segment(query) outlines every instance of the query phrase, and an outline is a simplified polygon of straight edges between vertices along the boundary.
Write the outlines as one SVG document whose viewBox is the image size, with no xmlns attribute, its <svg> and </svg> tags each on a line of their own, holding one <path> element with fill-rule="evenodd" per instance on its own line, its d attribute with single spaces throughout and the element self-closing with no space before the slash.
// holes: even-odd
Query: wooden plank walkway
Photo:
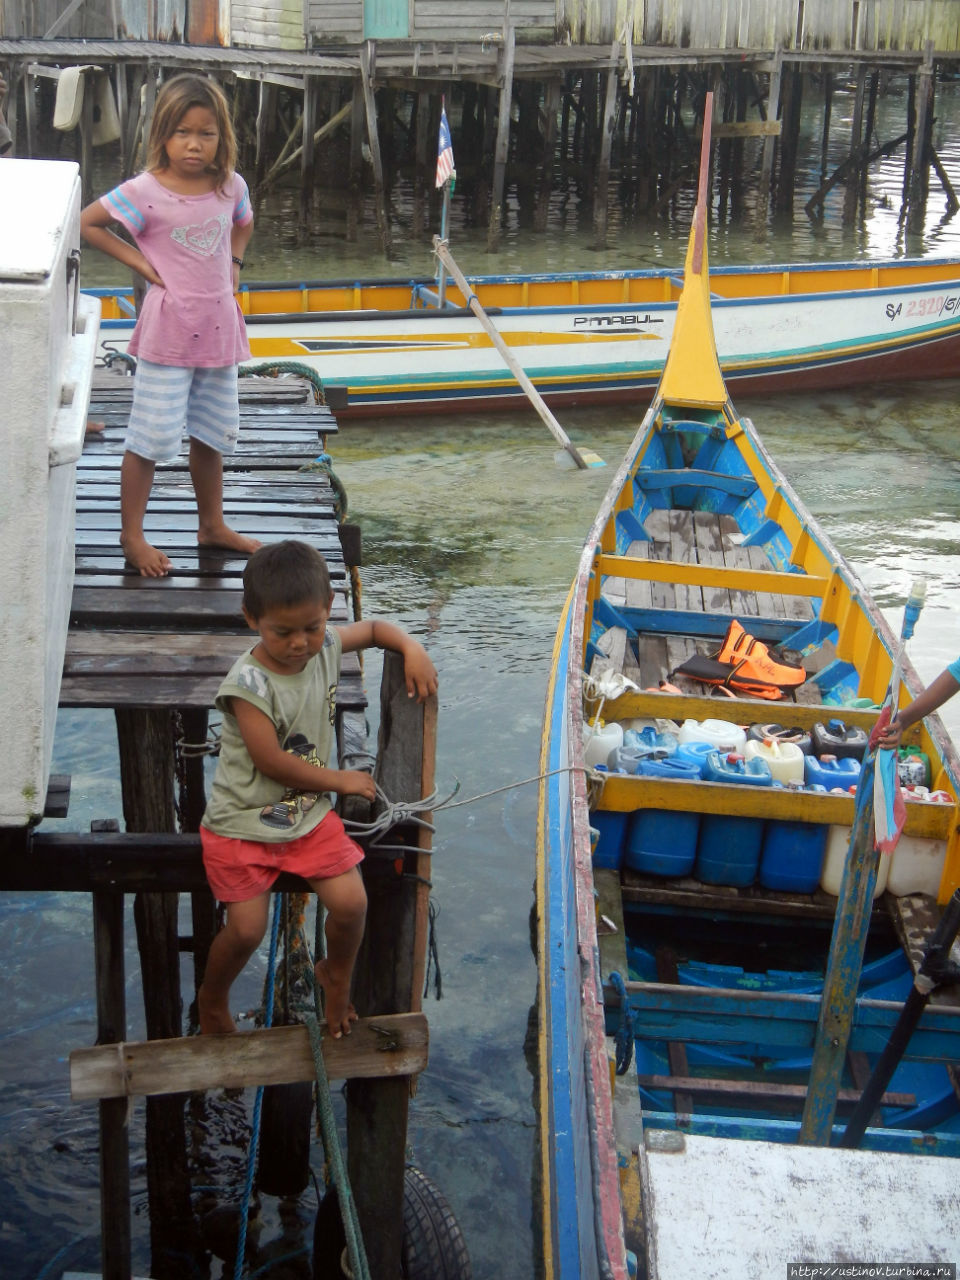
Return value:
<svg viewBox="0 0 960 1280">
<path fill-rule="evenodd" d="M 158 466 L 145 524 L 146 535 L 169 554 L 174 567 L 166 579 L 144 579 L 125 563 L 119 544 L 120 519 L 119 488 L 124 435 L 131 402 L 133 379 L 121 373 L 97 372 L 88 416 L 106 423 L 101 435 L 88 437 L 77 469 L 76 573 L 60 700 L 63 707 L 210 707 L 221 679 L 252 636 L 240 610 L 244 557 L 196 546 L 196 508 L 187 464 L 186 443 L 176 461 Z M 224 461 L 224 505 L 228 521 L 241 532 L 266 542 L 297 536 L 317 547 L 327 559 L 335 592 L 332 620 L 348 622 L 348 577 L 338 532 L 334 491 L 326 472 L 306 469 L 324 449 L 325 438 L 338 429 L 328 407 L 315 404 L 311 385 L 302 379 L 244 378 L 240 381 L 241 429 L 237 452 Z M 357 655 L 345 655 L 338 702 L 342 710 L 360 709 L 366 703 Z"/>
</svg>

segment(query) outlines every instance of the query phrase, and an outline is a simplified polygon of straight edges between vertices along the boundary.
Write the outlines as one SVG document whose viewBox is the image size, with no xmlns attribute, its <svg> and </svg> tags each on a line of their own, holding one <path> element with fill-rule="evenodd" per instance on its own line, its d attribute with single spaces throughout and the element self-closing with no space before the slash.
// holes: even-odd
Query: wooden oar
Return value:
<svg viewBox="0 0 960 1280">
<path fill-rule="evenodd" d="M 595 453 L 588 451 L 581 452 L 575 447 L 486 313 L 451 254 L 447 243 L 438 236 L 434 236 L 433 242 L 434 252 L 456 283 L 471 310 L 488 335 L 507 366 L 541 418 L 559 444 L 573 459 L 579 469 L 604 466 L 604 461 Z"/>
</svg>

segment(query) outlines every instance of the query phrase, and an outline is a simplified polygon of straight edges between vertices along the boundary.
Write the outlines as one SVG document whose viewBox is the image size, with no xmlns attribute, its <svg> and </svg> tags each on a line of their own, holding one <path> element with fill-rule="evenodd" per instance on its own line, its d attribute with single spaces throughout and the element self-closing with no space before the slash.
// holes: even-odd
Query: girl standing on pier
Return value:
<svg viewBox="0 0 960 1280">
<path fill-rule="evenodd" d="M 198 544 L 251 554 L 260 544 L 226 525 L 222 507 L 223 454 L 233 452 L 239 429 L 238 364 L 250 355 L 242 315 L 235 299 L 245 249 L 254 229 L 247 185 L 235 169 L 236 143 L 226 100 L 217 83 L 204 77 L 183 73 L 164 83 L 158 95 L 150 129 L 145 170 L 86 207 L 80 216 L 83 240 L 140 273 L 150 284 L 128 350 L 139 358 L 121 473 L 121 542 L 126 558 L 144 577 L 164 577 L 172 567 L 168 555 L 145 540 L 143 523 L 157 462 L 177 456 L 185 422 L 190 441 L 189 465 L 198 507 Z M 134 239 L 132 246 L 108 228 L 118 222 Z"/>
</svg>

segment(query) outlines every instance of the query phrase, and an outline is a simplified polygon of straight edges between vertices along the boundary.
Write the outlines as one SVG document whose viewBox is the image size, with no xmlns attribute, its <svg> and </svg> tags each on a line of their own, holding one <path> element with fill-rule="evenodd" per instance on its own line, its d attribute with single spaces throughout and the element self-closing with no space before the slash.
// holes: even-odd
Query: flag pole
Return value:
<svg viewBox="0 0 960 1280">
<path fill-rule="evenodd" d="M 441 218 L 441 239 L 446 243 L 448 235 L 448 226 L 451 192 L 453 177 L 444 183 Z M 447 272 L 442 257 L 439 261 L 438 288 L 438 309 L 444 309 L 446 302 L 446 292 Z"/>
</svg>

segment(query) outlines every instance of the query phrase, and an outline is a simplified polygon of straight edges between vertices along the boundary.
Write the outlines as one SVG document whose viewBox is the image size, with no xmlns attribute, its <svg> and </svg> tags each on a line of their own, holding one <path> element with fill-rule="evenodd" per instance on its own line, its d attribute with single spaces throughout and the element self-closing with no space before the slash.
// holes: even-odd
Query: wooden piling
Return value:
<svg viewBox="0 0 960 1280">
<path fill-rule="evenodd" d="M 102 1280 L 129 1280 L 131 1273 L 131 1219 L 128 1104 L 125 1098 L 110 1098 L 99 1101 L 99 1155 L 101 1202 Z M 117 1044 L 126 1038 L 124 935 L 124 894 L 102 889 L 92 895 L 97 1018 L 97 1045 Z"/>
<path fill-rule="evenodd" d="M 303 108 L 301 118 L 302 140 L 300 190 L 300 230 L 304 237 L 308 234 L 312 217 L 315 174 L 315 149 L 314 133 L 317 111 L 317 83 L 315 77 L 305 76 L 304 81 Z"/>
<path fill-rule="evenodd" d="M 362 865 L 368 897 L 367 924 L 354 978 L 354 1003 L 362 1017 L 419 1010 L 424 977 L 429 889 L 429 833 L 421 829 L 402 840 L 409 852 L 389 858 L 368 858 Z M 403 1230 L 403 1188 L 408 1107 L 412 1077 L 375 1080 L 350 1080 L 347 1087 L 347 1119 L 349 1172 L 372 1275 L 381 1280 L 400 1280 Z M 436 730 L 436 697 L 422 707 L 407 697 L 401 656 L 388 651 L 385 655 L 381 691 L 381 724 L 376 776 L 387 797 L 394 801 L 419 799 L 433 791 Z M 402 832 L 391 833 L 391 845 L 399 842 Z"/>
<path fill-rule="evenodd" d="M 611 150 L 617 112 L 618 62 L 618 45 L 615 41 L 611 50 L 611 66 L 607 73 L 599 149 L 594 190 L 593 224 L 594 248 L 606 248 L 607 234 L 609 183 Z"/>
<path fill-rule="evenodd" d="M 151 1274 L 161 1280 L 177 1280 L 182 1274 L 182 1258 L 199 1252 L 190 1203 L 183 1098 L 182 1094 L 149 1099 L 146 1106 L 146 1162 L 150 1212 Z M 116 709 L 124 815 L 127 830 L 145 832 L 175 831 L 176 825 L 173 792 L 174 764 L 174 735 L 170 710 L 120 708 Z M 134 904 L 148 1038 L 165 1039 L 182 1033 L 182 1008 L 178 930 L 178 895 L 174 893 L 139 893 Z"/>
<path fill-rule="evenodd" d="M 361 74 L 361 84 L 366 116 L 367 137 L 374 179 L 376 219 L 382 252 L 389 258 L 392 249 L 379 137 L 374 87 L 375 63 L 375 46 L 373 40 L 367 40 L 360 50 Z"/>
<path fill-rule="evenodd" d="M 909 196 L 907 220 L 907 231 L 921 233 L 924 225 L 928 190 L 929 159 L 932 136 L 934 93 L 933 55 L 932 42 L 927 41 L 924 60 L 917 78 L 916 111 L 916 121 L 913 133 L 912 164 L 909 181 Z"/>
<path fill-rule="evenodd" d="M 499 247 L 503 216 L 503 206 L 506 166 L 509 146 L 515 48 L 515 33 L 512 25 L 508 25 L 505 32 L 504 45 L 500 51 L 501 67 L 497 127 L 487 244 L 487 252 L 496 252 Z"/>
<path fill-rule="evenodd" d="M 755 238 L 762 241 L 766 236 L 776 139 L 774 135 L 768 133 L 764 139 L 756 212 Z M 765 117 L 768 122 L 779 118 L 779 108 L 783 62 L 782 50 L 778 48 L 776 52 L 770 78 Z"/>
<path fill-rule="evenodd" d="M 543 141 L 540 176 L 534 213 L 534 229 L 540 233 L 546 230 L 549 212 L 550 197 L 553 187 L 553 170 L 557 141 L 558 114 L 561 95 L 561 84 L 555 80 L 549 82 L 545 89 L 543 113 Z"/>
<path fill-rule="evenodd" d="M 850 166 L 847 172 L 842 219 L 844 225 L 851 225 L 855 222 L 860 188 L 859 174 L 863 163 L 862 132 L 866 74 L 866 68 L 862 64 L 857 67 L 857 79 L 851 128 L 850 147 Z"/>
</svg>

